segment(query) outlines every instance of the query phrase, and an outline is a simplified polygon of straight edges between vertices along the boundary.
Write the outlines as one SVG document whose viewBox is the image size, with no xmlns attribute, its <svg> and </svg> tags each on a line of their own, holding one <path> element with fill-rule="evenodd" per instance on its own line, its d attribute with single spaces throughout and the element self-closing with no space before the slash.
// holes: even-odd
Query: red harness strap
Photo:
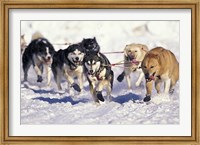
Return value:
<svg viewBox="0 0 200 145">
<path fill-rule="evenodd" d="M 98 76 L 100 75 L 96 75 L 94 76 L 98 79 L 96 80 L 102 80 L 104 78 L 100 77 Z"/>
</svg>

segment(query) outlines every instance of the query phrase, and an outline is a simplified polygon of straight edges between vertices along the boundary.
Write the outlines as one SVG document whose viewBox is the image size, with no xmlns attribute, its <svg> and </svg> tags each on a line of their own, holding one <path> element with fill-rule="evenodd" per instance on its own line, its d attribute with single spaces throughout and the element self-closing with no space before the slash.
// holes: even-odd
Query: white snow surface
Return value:
<svg viewBox="0 0 200 145">
<path fill-rule="evenodd" d="M 90 125 L 119 124 L 123 125 L 130 124 L 179 124 L 179 81 L 176 85 L 174 93 L 172 95 L 166 94 L 157 94 L 154 87 L 151 101 L 147 103 L 142 102 L 142 101 L 146 94 L 144 79 L 141 86 L 137 87 L 134 84 L 137 78 L 138 74 L 132 74 L 132 90 L 127 90 L 127 84 L 125 79 L 120 84 L 116 79 L 119 74 L 124 70 L 120 67 L 112 67 L 115 76 L 112 94 L 112 101 L 103 103 L 99 105 L 95 104 L 89 91 L 88 83 L 85 79 L 84 86 L 84 91 L 80 94 L 76 93 L 70 94 L 68 89 L 66 80 L 63 78 L 62 85 L 64 89 L 63 92 L 59 92 L 52 75 L 52 83 L 51 87 L 47 87 L 45 73 L 43 75 L 44 80 L 41 84 L 36 82 L 37 78 L 32 66 L 29 71 L 28 82 L 21 83 L 21 124 L 77 124 Z M 56 50 L 68 48 L 64 45 L 55 45 L 53 44 L 69 42 L 74 43 L 80 42 L 84 38 L 96 38 L 101 48 L 101 52 L 106 52 L 123 51 L 126 44 L 135 43 L 139 43 L 146 44 L 151 49 L 156 46 L 162 46 L 172 51 L 179 61 L 179 21 L 21 21 L 21 34 L 25 34 L 25 38 L 28 44 L 30 42 L 31 36 L 35 31 L 40 31 L 54 46 Z M 123 60 L 123 54 L 106 54 L 111 63 L 115 63 Z M 21 68 L 21 81 L 23 81 L 23 72 Z"/>
</svg>

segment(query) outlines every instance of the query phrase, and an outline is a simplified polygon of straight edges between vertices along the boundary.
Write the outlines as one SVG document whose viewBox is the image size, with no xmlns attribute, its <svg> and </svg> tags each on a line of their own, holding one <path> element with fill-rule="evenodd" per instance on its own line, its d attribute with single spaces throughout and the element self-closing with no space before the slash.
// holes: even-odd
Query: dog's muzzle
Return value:
<svg viewBox="0 0 200 145">
<path fill-rule="evenodd" d="M 127 58 L 127 60 L 131 61 L 135 59 L 136 58 L 132 55 L 128 55 Z"/>
<path fill-rule="evenodd" d="M 48 57 L 43 57 L 44 63 L 47 64 L 51 64 L 52 62 L 52 57 L 50 56 L 46 56 Z"/>
<path fill-rule="evenodd" d="M 149 82 L 153 80 L 155 80 L 155 73 L 157 72 L 155 72 L 151 75 L 148 74 L 150 73 L 146 73 L 145 76 L 146 81 Z"/>
<path fill-rule="evenodd" d="M 96 73 L 92 70 L 88 70 L 88 75 L 94 75 Z"/>
<path fill-rule="evenodd" d="M 73 63 L 76 65 L 81 65 L 82 64 L 82 60 L 81 62 L 77 56 L 74 60 L 73 58 Z"/>
</svg>

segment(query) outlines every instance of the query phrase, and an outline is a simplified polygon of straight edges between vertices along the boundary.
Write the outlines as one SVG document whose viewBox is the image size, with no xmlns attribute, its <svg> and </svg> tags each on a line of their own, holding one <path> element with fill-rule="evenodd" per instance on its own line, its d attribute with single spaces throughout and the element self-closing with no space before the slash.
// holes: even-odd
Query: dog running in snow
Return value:
<svg viewBox="0 0 200 145">
<path fill-rule="evenodd" d="M 117 80 L 120 82 L 126 77 L 127 82 L 128 86 L 128 89 L 131 89 L 131 73 L 138 72 L 139 74 L 139 76 L 136 82 L 135 81 L 135 86 L 139 87 L 138 86 L 141 84 L 143 77 L 144 79 L 144 74 L 141 68 L 141 63 L 144 58 L 145 54 L 148 52 L 148 48 L 147 46 L 142 44 L 137 44 L 133 43 L 126 46 L 124 50 L 124 71 L 118 76 Z"/>
<path fill-rule="evenodd" d="M 84 61 L 84 66 L 85 74 L 89 83 L 90 91 L 92 95 L 95 102 L 98 103 L 100 101 L 104 102 L 104 98 L 102 94 L 102 91 L 105 87 L 107 91 L 107 97 L 109 97 L 110 102 L 111 100 L 111 93 L 113 86 L 113 82 L 114 74 L 112 70 L 111 69 L 110 63 L 107 57 L 101 53 L 100 52 L 100 47 L 96 40 L 95 36 L 94 38 L 83 39 L 83 40 L 81 43 L 85 50 L 86 56 L 85 54 Z"/>
<path fill-rule="evenodd" d="M 169 50 L 165 49 L 161 47 L 156 47 L 148 52 L 145 56 L 144 60 L 142 62 L 142 69 L 145 75 L 146 83 L 146 97 L 144 98 L 144 102 L 147 102 L 151 100 L 151 96 L 153 84 L 154 81 L 155 83 L 155 87 L 157 91 L 157 93 L 161 93 L 160 92 L 161 83 L 164 82 L 164 93 L 169 93 L 167 92 L 173 93 L 174 89 L 173 88 L 178 80 L 179 78 L 179 64 L 174 54 Z"/>
<path fill-rule="evenodd" d="M 28 77 L 28 71 L 31 65 L 33 65 L 33 67 L 37 75 L 37 82 L 42 82 L 43 80 L 42 75 L 43 71 L 43 67 L 45 66 L 47 75 L 47 85 L 50 86 L 51 80 L 51 69 L 50 67 L 53 59 L 53 55 L 55 52 L 53 45 L 45 38 L 38 32 L 33 34 L 34 38 L 27 47 L 24 52 L 22 56 L 23 69 L 24 73 L 24 81 L 27 81 Z M 38 35 L 37 36 L 37 37 L 34 36 Z"/>
<path fill-rule="evenodd" d="M 68 86 L 73 88 L 80 93 L 83 88 L 83 59 L 85 54 L 82 46 L 78 44 L 74 44 L 72 45 L 71 45 L 67 48 L 63 50 L 60 50 L 54 54 L 52 66 L 52 71 L 54 75 L 54 78 L 56 82 L 57 86 L 59 90 L 62 90 L 61 84 L 61 80 L 63 76 L 65 77 L 69 85 Z M 76 77 L 78 78 L 79 86 L 76 82 L 75 84 L 74 78 Z"/>
<path fill-rule="evenodd" d="M 111 69 L 110 63 L 106 56 L 100 53 L 96 54 L 98 55 L 89 54 L 91 55 L 86 55 L 84 59 L 84 66 L 87 79 L 88 79 L 90 90 L 91 93 L 95 102 L 99 103 L 99 100 L 103 102 L 104 102 L 104 98 L 102 94 L 102 91 L 105 87 L 107 91 L 107 97 L 109 97 L 110 102 L 111 100 L 111 93 L 113 86 L 113 82 L 114 74 L 112 70 Z"/>
</svg>

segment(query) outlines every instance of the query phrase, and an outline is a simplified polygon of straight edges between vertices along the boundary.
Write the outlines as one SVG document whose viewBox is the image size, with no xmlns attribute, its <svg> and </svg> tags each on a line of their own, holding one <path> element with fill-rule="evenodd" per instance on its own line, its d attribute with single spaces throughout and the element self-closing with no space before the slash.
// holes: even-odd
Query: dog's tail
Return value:
<svg viewBox="0 0 200 145">
<path fill-rule="evenodd" d="M 39 31 L 35 31 L 37 32 L 33 33 L 31 40 L 33 41 L 34 40 L 40 38 L 44 38 L 44 37 Z"/>
</svg>

